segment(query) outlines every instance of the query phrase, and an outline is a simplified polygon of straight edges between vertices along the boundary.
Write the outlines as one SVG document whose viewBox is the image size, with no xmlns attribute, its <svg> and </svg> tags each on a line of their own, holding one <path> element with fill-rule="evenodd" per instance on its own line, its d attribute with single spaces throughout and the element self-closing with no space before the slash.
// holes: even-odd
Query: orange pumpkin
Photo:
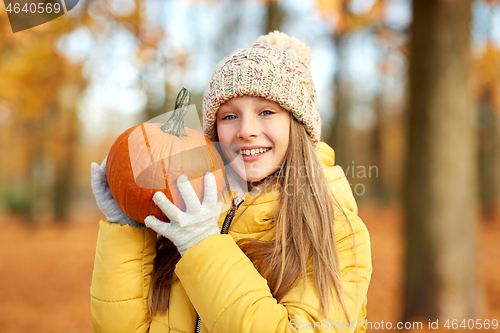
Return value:
<svg viewBox="0 0 500 333">
<path fill-rule="evenodd" d="M 222 192 L 225 182 L 224 164 L 216 149 L 208 138 L 194 130 L 184 127 L 184 119 L 189 101 L 190 94 L 184 87 L 178 95 L 174 112 L 170 119 L 165 124 L 157 123 L 146 123 L 130 128 L 120 135 L 113 144 L 107 157 L 106 172 L 107 178 L 111 192 L 118 205 L 129 217 L 137 222 L 142 223 L 147 216 L 152 215 L 163 221 L 169 221 L 152 199 L 157 190 L 163 192 L 180 210 L 185 211 L 185 204 L 178 190 L 176 183 L 179 176 L 183 174 L 187 176 L 200 201 L 203 199 L 204 176 L 207 172 L 212 172 L 216 179 L 218 195 Z"/>
</svg>

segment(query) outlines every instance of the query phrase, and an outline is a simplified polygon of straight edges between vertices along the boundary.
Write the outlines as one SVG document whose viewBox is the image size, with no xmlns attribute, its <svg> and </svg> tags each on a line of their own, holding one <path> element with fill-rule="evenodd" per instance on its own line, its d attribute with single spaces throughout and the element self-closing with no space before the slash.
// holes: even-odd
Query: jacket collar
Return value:
<svg viewBox="0 0 500 333">
<path fill-rule="evenodd" d="M 279 198 L 276 190 L 270 190 L 255 196 L 250 193 L 242 195 L 244 201 L 240 206 L 237 211 L 230 229 L 230 233 L 247 234 L 264 232 L 270 229 L 269 223 L 273 221 L 273 210 L 276 206 Z M 334 167 L 335 157 L 334 151 L 327 143 L 320 142 L 316 148 L 317 153 L 326 177 L 327 182 L 331 182 L 343 176 L 343 173 L 339 167 Z M 225 208 L 224 212 L 227 212 L 234 196 L 242 194 L 242 191 L 227 192 Z M 224 220 L 225 214 L 222 214 L 221 221 Z"/>
</svg>

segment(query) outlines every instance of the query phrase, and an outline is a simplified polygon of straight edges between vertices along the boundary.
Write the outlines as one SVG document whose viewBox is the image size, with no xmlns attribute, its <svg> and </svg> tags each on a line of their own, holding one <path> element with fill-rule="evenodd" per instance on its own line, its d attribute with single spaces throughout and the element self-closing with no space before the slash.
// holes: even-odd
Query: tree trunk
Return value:
<svg viewBox="0 0 500 333">
<path fill-rule="evenodd" d="M 493 181 L 495 182 L 495 202 L 496 202 L 495 216 L 499 216 L 496 214 L 500 214 L 500 171 L 498 170 L 500 165 L 500 114 L 495 114 L 493 118 L 494 128 L 493 133 L 494 131 L 495 153 L 495 164 L 497 167 L 495 171 L 495 177 Z"/>
<path fill-rule="evenodd" d="M 69 214 L 74 185 L 74 171 L 77 148 L 78 128 L 78 120 L 77 115 L 73 113 L 77 110 L 66 110 L 72 114 L 68 114 L 69 119 L 65 122 L 65 126 L 67 126 L 63 140 L 61 143 L 61 150 L 62 156 L 56 159 L 55 176 L 53 187 L 54 194 L 53 199 L 54 216 L 57 223 L 68 223 Z"/>
<path fill-rule="evenodd" d="M 75 80 L 62 85 L 59 89 L 59 101 L 54 107 L 57 116 L 56 121 L 53 125 L 57 128 L 53 137 L 58 140 L 58 148 L 53 157 L 55 172 L 53 184 L 53 207 L 55 220 L 59 223 L 67 223 L 69 216 L 73 194 L 74 182 L 74 173 L 75 165 L 78 149 L 78 139 L 80 131 L 80 127 L 76 108 L 80 94 L 84 87 L 83 82 L 79 82 Z"/>
<path fill-rule="evenodd" d="M 419 317 L 431 319 L 438 318 L 473 318 L 478 315 L 480 301 L 476 273 L 476 234 L 477 214 L 476 191 L 476 159 L 473 103 L 470 81 L 471 64 L 470 45 L 471 0 L 422 0 L 413 2 L 413 22 L 411 43 L 409 148 L 405 204 L 407 229 L 407 241 L 404 320 Z"/>
<path fill-rule="evenodd" d="M 351 163 L 353 159 L 353 152 L 351 148 L 351 137 L 352 131 L 349 122 L 349 112 L 351 100 L 351 90 L 344 78 L 342 62 L 343 58 L 344 48 L 346 44 L 347 34 L 335 34 L 333 38 L 335 46 L 337 68 L 333 78 L 335 115 L 331 122 L 330 131 L 326 141 L 335 151 L 335 164 L 340 165 L 347 173 L 347 167 L 352 167 Z"/>
<path fill-rule="evenodd" d="M 377 167 L 380 170 L 383 166 L 383 136 L 384 126 L 383 99 L 384 89 L 383 86 L 379 93 L 375 97 L 373 105 L 376 117 L 376 122 L 373 129 L 371 141 L 372 153 L 372 165 Z M 388 195 L 383 177 L 383 173 L 377 173 L 377 174 L 371 177 L 372 195 L 378 203 L 388 203 Z"/>
<path fill-rule="evenodd" d="M 479 115 L 479 163 L 479 179 L 481 203 L 481 209 L 482 215 L 492 221 L 495 213 L 496 195 L 496 147 L 497 143 L 496 141 L 494 116 L 491 109 L 492 102 L 491 99 L 491 92 L 488 88 L 483 94 L 481 101 L 478 107 Z"/>
<path fill-rule="evenodd" d="M 277 0 L 272 0 L 267 3 L 267 8 L 266 12 L 267 12 L 266 18 L 265 35 L 276 30 L 280 30 L 282 26 L 283 21 L 285 17 L 285 11 L 282 9 Z"/>
</svg>

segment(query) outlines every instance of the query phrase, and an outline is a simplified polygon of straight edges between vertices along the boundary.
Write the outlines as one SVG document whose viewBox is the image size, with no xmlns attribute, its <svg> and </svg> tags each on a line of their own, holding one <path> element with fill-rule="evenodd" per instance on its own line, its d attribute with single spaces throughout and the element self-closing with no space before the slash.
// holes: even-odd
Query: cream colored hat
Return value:
<svg viewBox="0 0 500 333">
<path fill-rule="evenodd" d="M 246 95 L 257 96 L 276 102 L 292 113 L 295 118 L 304 125 L 314 144 L 316 146 L 320 139 L 321 129 L 321 122 L 316 99 L 316 93 L 309 68 L 311 60 L 311 49 L 295 37 L 291 37 L 278 31 L 266 35 L 259 37 L 251 47 L 237 50 L 226 57 L 218 64 L 210 82 L 204 94 L 203 105 L 203 124 L 205 135 L 213 141 L 215 137 L 215 130 L 216 114 L 221 104 L 234 97 Z"/>
</svg>

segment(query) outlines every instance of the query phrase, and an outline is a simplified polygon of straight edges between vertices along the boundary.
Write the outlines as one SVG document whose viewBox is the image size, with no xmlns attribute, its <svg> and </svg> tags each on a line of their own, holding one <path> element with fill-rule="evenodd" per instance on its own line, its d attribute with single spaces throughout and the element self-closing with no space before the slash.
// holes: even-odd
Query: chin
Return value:
<svg viewBox="0 0 500 333">
<path fill-rule="evenodd" d="M 248 182 L 256 182 L 261 180 L 266 177 L 261 177 L 245 175 L 239 175 Z"/>
<path fill-rule="evenodd" d="M 279 170 L 279 168 L 273 167 L 268 166 L 263 168 L 265 170 L 262 170 L 262 166 L 259 165 L 259 169 L 253 168 L 250 166 L 245 167 L 238 163 L 231 163 L 233 168 L 240 177 L 244 180 L 248 182 L 258 182 L 264 179 L 268 176 Z"/>
<path fill-rule="evenodd" d="M 247 182 L 258 182 L 264 179 L 266 177 L 257 177 L 253 178 L 247 178 Z"/>
<path fill-rule="evenodd" d="M 256 182 L 261 180 L 265 178 L 265 176 L 249 175 L 244 171 L 242 173 L 241 170 L 238 170 L 237 172 L 239 176 L 243 179 L 248 182 Z"/>
<path fill-rule="evenodd" d="M 267 177 L 273 173 L 265 173 L 267 174 L 250 175 L 246 175 L 246 177 L 242 177 L 248 181 L 246 182 L 258 182 L 263 180 Z"/>
</svg>

